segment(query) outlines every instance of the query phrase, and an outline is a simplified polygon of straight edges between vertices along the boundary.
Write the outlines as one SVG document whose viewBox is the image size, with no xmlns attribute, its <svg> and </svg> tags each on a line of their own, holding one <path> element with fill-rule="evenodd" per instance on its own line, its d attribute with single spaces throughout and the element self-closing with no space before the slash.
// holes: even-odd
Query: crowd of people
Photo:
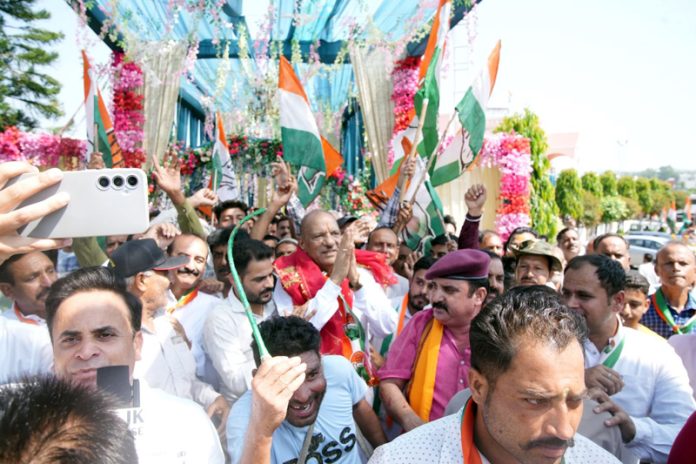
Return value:
<svg viewBox="0 0 696 464">
<path fill-rule="evenodd" d="M 603 234 L 584 244 L 576 228 L 564 228 L 553 241 L 528 228 L 518 228 L 505 241 L 493 230 L 478 230 L 488 192 L 482 185 L 471 186 L 464 197 L 468 210 L 461 228 L 447 215 L 446 232 L 413 251 L 400 242 L 399 232 L 412 216 L 409 206 L 392 199 L 377 222 L 317 209 L 305 211 L 296 196 L 297 182 L 283 163 L 273 166 L 274 183 L 266 212 L 243 221 L 253 209 L 237 198 L 220 202 L 215 192 L 204 188 L 187 199 L 182 192 L 179 165 L 171 158 L 153 171 L 157 187 L 169 197 L 173 208 L 152 218 L 149 230 L 137 235 L 48 240 L 23 239 L 14 232 L 20 225 L 64 206 L 69 199 L 55 196 L 33 206 L 15 209 L 26 197 L 60 180 L 60 172 L 52 169 L 0 191 L 0 290 L 10 303 L 0 318 L 0 462 L 59 462 L 324 463 L 685 463 L 694 461 L 688 444 L 696 435 L 696 259 L 691 249 L 675 239 L 661 247 L 651 268 L 631 269 L 628 243 L 620 234 Z M 31 168 L 21 162 L 0 165 L 0 186 Z M 241 286 L 234 286 L 227 245 L 234 227 L 239 227 L 230 252 Z M 255 319 L 269 358 L 255 340 L 249 318 Z M 400 189 L 413 170 L 404 166 Z M 248 301 L 251 314 L 246 311 L 240 289 Z"/>
</svg>

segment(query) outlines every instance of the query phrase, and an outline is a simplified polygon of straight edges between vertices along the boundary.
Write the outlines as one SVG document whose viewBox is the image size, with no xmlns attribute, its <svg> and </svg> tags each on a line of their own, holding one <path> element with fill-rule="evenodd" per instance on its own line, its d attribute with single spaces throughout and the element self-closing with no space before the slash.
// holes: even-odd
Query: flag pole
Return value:
<svg viewBox="0 0 696 464">
<path fill-rule="evenodd" d="M 254 217 L 264 213 L 267 208 L 260 208 L 243 218 L 232 231 L 229 238 L 227 248 L 227 254 L 228 262 L 237 294 L 242 304 L 252 330 L 252 334 L 258 348 L 259 353 L 262 363 L 271 357 L 270 356 L 263 340 L 261 336 L 254 316 L 251 310 L 247 297 L 235 266 L 233 254 L 233 248 L 234 240 L 238 231 L 242 225 Z"/>
<path fill-rule="evenodd" d="M 401 169 L 410 159 L 414 157 L 417 150 L 417 147 L 420 142 L 420 138 L 424 124 L 425 120 L 425 116 L 427 116 L 427 109 L 429 102 L 429 98 L 424 98 L 422 106 L 421 113 L 419 117 L 419 122 L 417 131 L 414 137 L 414 141 L 411 147 L 411 150 L 403 160 L 399 169 Z M 399 199 L 399 205 L 403 201 L 407 188 L 406 186 L 400 190 Z"/>
<path fill-rule="evenodd" d="M 451 125 L 455 119 L 457 114 L 455 111 L 449 121 L 441 137 L 440 138 L 436 147 L 430 158 L 416 189 L 415 189 L 412 197 L 409 202 L 413 205 L 419 188 L 421 187 L 425 180 L 428 173 L 432 167 L 438 155 L 439 150 L 443 144 L 447 136 L 447 133 Z"/>
</svg>

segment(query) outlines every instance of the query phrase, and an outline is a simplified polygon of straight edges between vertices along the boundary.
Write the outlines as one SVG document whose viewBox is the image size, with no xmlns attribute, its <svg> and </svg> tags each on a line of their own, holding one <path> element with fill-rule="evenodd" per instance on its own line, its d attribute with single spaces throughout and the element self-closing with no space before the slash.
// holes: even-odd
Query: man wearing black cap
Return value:
<svg viewBox="0 0 696 464">
<path fill-rule="evenodd" d="M 470 323 L 480 310 L 487 296 L 489 256 L 480 250 L 465 249 L 450 253 L 436 262 L 426 274 L 426 279 L 431 280 L 430 302 L 433 308 L 425 309 L 415 315 L 390 348 L 385 366 L 379 371 L 381 398 L 389 415 L 407 431 L 425 423 L 442 417 L 448 401 L 457 392 L 468 386 L 467 376 L 470 365 L 469 331 Z"/>
<path fill-rule="evenodd" d="M 183 256 L 167 257 L 153 239 L 127 241 L 112 254 L 111 261 L 115 274 L 126 280 L 128 290 L 141 300 L 142 308 L 142 327 L 143 343 L 141 351 L 141 359 L 135 363 L 134 376 L 146 380 L 150 386 L 159 388 L 171 394 L 196 401 L 206 409 L 210 417 L 220 416 L 220 423 L 224 427 L 229 409 L 227 402 L 209 385 L 199 380 L 195 374 L 196 367 L 194 358 L 189 348 L 190 343 L 180 323 L 174 318 L 165 314 L 163 310 L 167 302 L 167 290 L 171 285 L 166 272 L 180 268 L 188 262 L 188 258 Z"/>
</svg>

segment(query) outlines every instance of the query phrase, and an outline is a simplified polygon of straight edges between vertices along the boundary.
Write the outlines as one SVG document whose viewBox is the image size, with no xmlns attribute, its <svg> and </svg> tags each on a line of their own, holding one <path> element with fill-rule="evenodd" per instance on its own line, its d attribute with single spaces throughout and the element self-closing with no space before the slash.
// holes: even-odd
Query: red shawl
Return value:
<svg viewBox="0 0 696 464">
<path fill-rule="evenodd" d="M 328 278 L 319 267 L 302 249 L 298 248 L 296 252 L 290 255 L 278 258 L 274 263 L 275 270 L 285 291 L 291 296 L 294 305 L 298 306 L 302 305 L 315 296 L 318 291 L 323 287 Z M 338 299 L 338 309 L 321 330 L 321 346 L 320 350 L 322 354 L 338 354 L 350 359 L 352 352 L 350 341 L 345 334 L 344 326 L 353 320 L 340 297 Z M 356 263 L 369 269 L 377 282 L 382 285 L 389 285 L 397 282 L 384 254 L 356 249 Z M 347 304 L 352 308 L 353 302 L 353 294 L 349 287 L 348 278 L 341 283 L 341 293 Z"/>
</svg>

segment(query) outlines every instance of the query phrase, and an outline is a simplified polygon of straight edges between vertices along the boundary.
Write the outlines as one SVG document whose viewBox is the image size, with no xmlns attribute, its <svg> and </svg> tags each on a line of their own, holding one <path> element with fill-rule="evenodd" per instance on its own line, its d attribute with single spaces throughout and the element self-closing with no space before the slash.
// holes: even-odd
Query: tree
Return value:
<svg viewBox="0 0 696 464">
<path fill-rule="evenodd" d="M 649 180 L 643 177 L 638 177 L 635 182 L 635 186 L 637 194 L 637 198 L 641 208 L 644 213 L 648 215 L 651 214 L 652 208 L 652 191 Z"/>
<path fill-rule="evenodd" d="M 557 179 L 555 189 L 555 197 L 558 208 L 562 217 L 571 217 L 579 221 L 583 214 L 581 193 L 582 195 L 582 183 L 576 170 L 571 169 L 561 171 Z"/>
<path fill-rule="evenodd" d="M 604 197 L 618 196 L 616 175 L 611 171 L 604 171 L 600 176 L 600 181 L 602 185 L 603 193 Z"/>
<path fill-rule="evenodd" d="M 636 190 L 635 181 L 632 176 L 622 176 L 617 183 L 617 191 L 620 196 L 632 199 L 637 201 L 637 194 Z"/>
<path fill-rule="evenodd" d="M 596 199 L 601 199 L 603 196 L 603 192 L 602 185 L 600 181 L 599 177 L 596 173 L 592 172 L 586 172 L 582 177 L 582 183 L 583 189 L 587 192 L 592 193 Z"/>
<path fill-rule="evenodd" d="M 548 148 L 546 137 L 544 131 L 540 126 L 538 116 L 526 108 L 523 114 L 515 114 L 505 118 L 495 130 L 495 132 L 514 132 L 527 137 L 530 141 L 530 146 L 532 166 L 530 206 L 530 214 L 532 225 L 541 235 L 552 237 L 556 235 L 558 210 L 555 200 L 555 194 L 554 187 L 550 180 L 548 172 L 551 164 L 545 154 Z"/>
<path fill-rule="evenodd" d="M 680 210 L 684 209 L 686 201 L 689 195 L 686 191 L 680 190 L 676 190 L 672 193 L 674 193 L 675 200 L 675 204 L 677 209 Z"/>
<path fill-rule="evenodd" d="M 40 115 L 50 119 L 62 115 L 57 97 L 60 90 L 60 82 L 48 74 L 41 72 L 40 68 L 51 64 L 57 59 L 58 53 L 47 50 L 49 46 L 63 38 L 63 34 L 35 27 L 33 23 L 38 20 L 50 19 L 50 14 L 47 10 L 32 11 L 35 0 L 0 0 L 0 129 L 13 125 L 27 129 L 37 126 L 36 116 Z"/>
<path fill-rule="evenodd" d="M 641 217 L 643 213 L 639 203 L 636 199 L 631 197 L 622 196 L 620 197 L 626 206 L 627 210 L 627 215 L 624 219 L 632 219 Z"/>
<path fill-rule="evenodd" d="M 602 217 L 602 212 L 599 199 L 592 193 L 588 191 L 583 191 L 582 196 L 583 210 L 583 214 L 580 220 L 582 224 L 589 228 L 593 228 L 600 224 Z"/>
<path fill-rule="evenodd" d="M 602 212 L 602 221 L 608 223 L 614 222 L 627 219 L 629 214 L 629 211 L 624 201 L 618 196 L 604 197 L 599 204 Z"/>
<path fill-rule="evenodd" d="M 664 181 L 671 179 L 679 180 L 679 174 L 672 166 L 668 165 L 666 166 L 662 166 L 658 168 L 657 178 Z"/>
</svg>

